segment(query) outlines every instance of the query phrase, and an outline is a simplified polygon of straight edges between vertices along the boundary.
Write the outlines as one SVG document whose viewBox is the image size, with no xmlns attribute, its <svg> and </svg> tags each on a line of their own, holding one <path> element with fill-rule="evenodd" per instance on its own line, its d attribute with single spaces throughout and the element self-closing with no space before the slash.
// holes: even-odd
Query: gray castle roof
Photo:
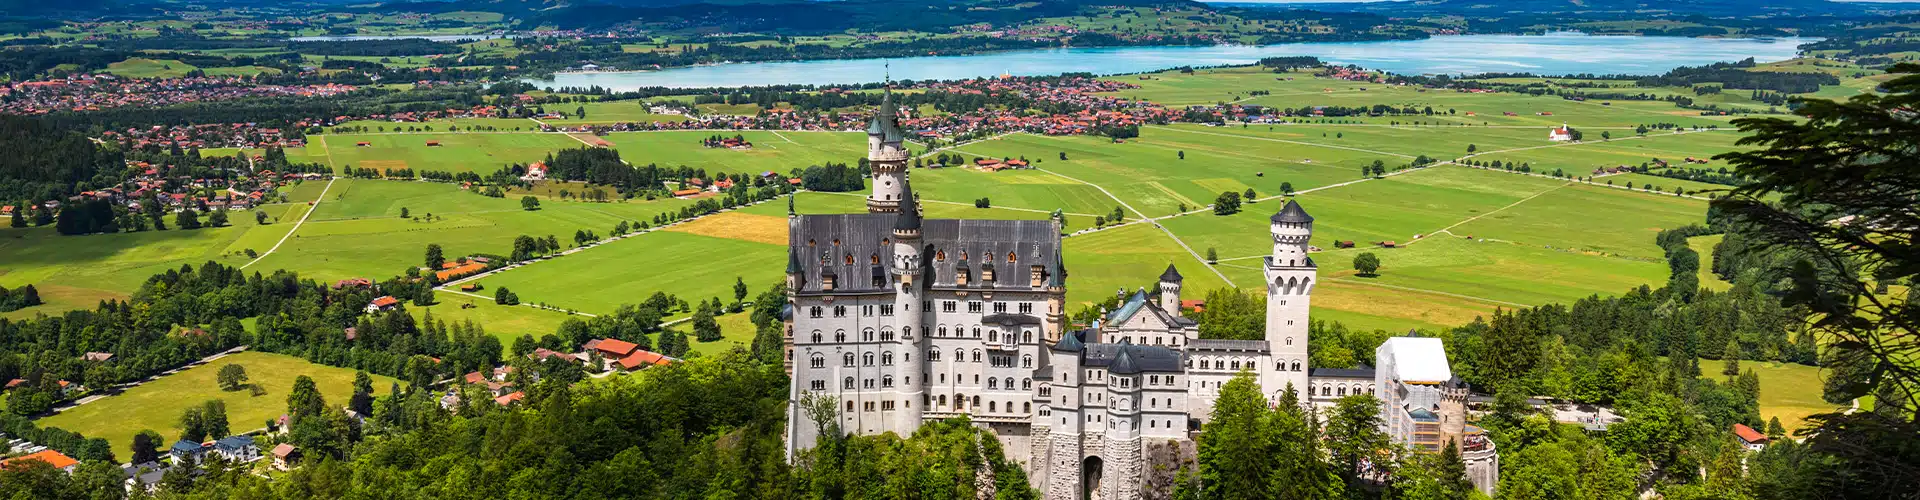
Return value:
<svg viewBox="0 0 1920 500">
<path fill-rule="evenodd" d="M 1314 218 L 1301 208 L 1297 201 L 1289 200 L 1280 212 L 1276 213 L 1270 218 L 1271 222 L 1278 223 L 1310 223 L 1314 221 Z"/>
<path fill-rule="evenodd" d="M 1160 282 L 1180 282 L 1183 280 L 1183 276 L 1177 271 L 1174 265 L 1170 264 L 1159 278 Z"/>
<path fill-rule="evenodd" d="M 1179 372 L 1183 370 L 1183 359 L 1179 352 L 1165 347 L 1139 345 L 1128 343 L 1111 344 L 1101 343 L 1085 344 L 1083 351 L 1083 364 L 1089 367 L 1104 367 L 1114 374 L 1134 374 L 1146 372 Z"/>
<path fill-rule="evenodd" d="M 883 135 L 883 142 L 900 142 L 905 139 L 905 134 L 898 124 L 898 113 L 893 101 L 893 95 L 889 88 L 883 96 L 883 100 L 876 110 L 866 130 L 869 135 Z"/>
<path fill-rule="evenodd" d="M 1012 220 L 921 219 L 922 266 L 932 287 L 977 290 L 1042 290 L 1059 274 L 1060 250 L 1059 229 L 1053 221 Z M 835 293 L 889 292 L 893 245 L 881 243 L 892 238 L 891 230 L 899 225 L 900 214 L 833 214 L 829 215 L 803 215 L 790 219 L 790 265 L 797 264 L 803 281 L 798 293 L 820 293 L 823 275 L 836 276 Z M 977 265 L 990 259 L 998 272 L 993 282 L 986 282 Z M 1040 266 L 1044 276 L 1041 287 L 1032 287 L 1029 271 L 1033 266 Z M 969 282 L 963 286 L 956 285 L 955 276 L 962 271 L 969 272 Z M 883 278 L 880 287 L 872 283 L 875 276 Z M 943 251 L 946 259 L 936 258 Z M 881 264 L 873 265 L 876 256 Z"/>
</svg>

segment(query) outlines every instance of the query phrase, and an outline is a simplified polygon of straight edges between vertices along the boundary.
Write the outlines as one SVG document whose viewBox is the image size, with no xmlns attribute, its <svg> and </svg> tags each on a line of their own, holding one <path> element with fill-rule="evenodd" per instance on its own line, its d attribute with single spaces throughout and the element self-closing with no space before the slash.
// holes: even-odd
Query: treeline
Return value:
<svg viewBox="0 0 1920 500">
<path fill-rule="evenodd" d="M 30 283 L 19 288 L 9 290 L 5 286 L 0 286 L 0 312 L 9 312 L 42 304 L 37 288 Z"/>
<path fill-rule="evenodd" d="M 815 166 L 806 168 L 800 176 L 802 180 L 802 186 L 811 191 L 830 192 L 854 192 L 864 190 L 866 186 L 866 178 L 871 175 L 870 169 L 864 166 L 856 169 L 844 164 L 829 163 L 823 166 Z"/>
<path fill-rule="evenodd" d="M 40 200 L 61 199 L 78 193 L 75 184 L 83 183 L 99 186 L 114 186 L 121 180 L 116 174 L 122 171 L 124 162 L 121 154 L 98 146 L 81 133 L 57 127 L 32 118 L 13 116 L 0 116 L 0 150 L 7 153 L 0 156 L 0 200 Z"/>
<path fill-rule="evenodd" d="M 1691 86 L 1704 83 L 1720 83 L 1725 88 L 1769 90 L 1787 93 L 1808 93 L 1818 91 L 1821 85 L 1839 85 L 1839 79 L 1831 74 L 1820 72 L 1781 72 L 1747 71 L 1757 65 L 1752 57 L 1733 63 L 1716 63 L 1704 66 L 1675 68 L 1660 76 L 1644 77 L 1636 80 L 1636 85 L 1644 87 L 1677 86 Z"/>
</svg>

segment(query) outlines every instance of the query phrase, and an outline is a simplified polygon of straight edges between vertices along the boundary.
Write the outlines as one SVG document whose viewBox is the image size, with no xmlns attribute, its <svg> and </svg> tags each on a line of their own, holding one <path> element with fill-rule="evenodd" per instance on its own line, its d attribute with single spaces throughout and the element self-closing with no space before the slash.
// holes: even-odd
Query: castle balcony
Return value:
<svg viewBox="0 0 1920 500">
<path fill-rule="evenodd" d="M 870 161 L 904 161 L 908 160 L 910 155 L 908 151 L 904 149 L 884 149 L 870 150 L 868 157 Z"/>
</svg>

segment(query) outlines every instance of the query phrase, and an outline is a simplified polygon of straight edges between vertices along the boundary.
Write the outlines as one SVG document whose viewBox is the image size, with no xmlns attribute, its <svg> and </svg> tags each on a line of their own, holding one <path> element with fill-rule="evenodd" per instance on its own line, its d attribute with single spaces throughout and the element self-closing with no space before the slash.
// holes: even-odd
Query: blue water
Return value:
<svg viewBox="0 0 1920 500">
<path fill-rule="evenodd" d="M 1798 38 L 1756 39 L 1725 39 L 1623 36 L 1592 36 L 1575 33 L 1556 33 L 1545 35 L 1476 35 L 1435 37 L 1423 40 L 1282 44 L 1259 46 L 1072 48 L 1002 52 L 981 55 L 783 62 L 734 63 L 651 71 L 556 74 L 553 80 L 527 80 L 541 87 L 602 87 L 621 91 L 644 87 L 729 87 L 786 84 L 845 84 L 881 81 L 889 68 L 894 79 L 958 79 L 1006 74 L 1028 76 L 1078 72 L 1105 74 L 1144 72 L 1189 65 L 1202 66 L 1254 63 L 1262 57 L 1311 55 L 1337 64 L 1350 64 L 1402 74 L 1470 74 L 1490 72 L 1526 72 L 1551 75 L 1579 73 L 1610 74 L 1659 74 L 1678 66 L 1691 66 L 1753 57 L 1763 62 L 1794 58 L 1797 45 L 1814 40 Z"/>
</svg>

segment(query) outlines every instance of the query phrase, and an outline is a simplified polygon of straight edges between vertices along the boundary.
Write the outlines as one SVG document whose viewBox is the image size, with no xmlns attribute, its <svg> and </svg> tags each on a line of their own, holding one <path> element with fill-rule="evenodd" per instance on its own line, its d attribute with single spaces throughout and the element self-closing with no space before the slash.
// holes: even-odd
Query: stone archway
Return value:
<svg viewBox="0 0 1920 500">
<path fill-rule="evenodd" d="M 1102 459 L 1097 456 L 1090 456 L 1083 459 L 1081 475 L 1082 482 L 1080 498 L 1088 500 L 1103 500 L 1101 489 L 1104 464 Z"/>
</svg>

